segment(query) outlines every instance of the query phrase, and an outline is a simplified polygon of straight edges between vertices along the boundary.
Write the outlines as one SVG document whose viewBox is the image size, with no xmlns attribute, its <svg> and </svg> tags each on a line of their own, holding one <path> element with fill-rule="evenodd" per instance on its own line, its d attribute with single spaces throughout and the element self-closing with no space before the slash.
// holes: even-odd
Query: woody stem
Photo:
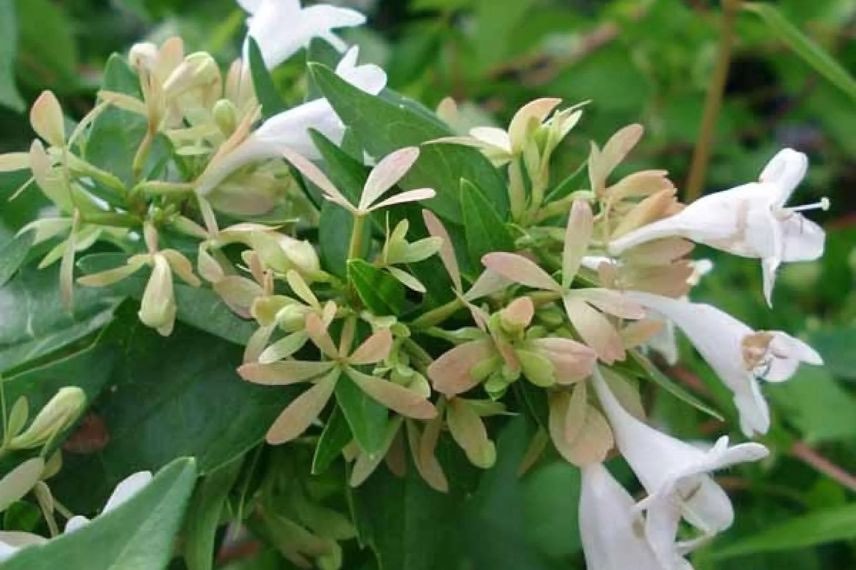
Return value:
<svg viewBox="0 0 856 570">
<path fill-rule="evenodd" d="M 701 195 L 711 151 L 712 140 L 714 136 L 717 118 L 720 110 L 726 81 L 730 65 L 736 17 L 742 0 L 722 0 L 722 17 L 719 43 L 715 67 L 707 90 L 701 123 L 698 138 L 694 149 L 685 197 L 685 201 L 690 202 L 696 199 Z"/>
</svg>

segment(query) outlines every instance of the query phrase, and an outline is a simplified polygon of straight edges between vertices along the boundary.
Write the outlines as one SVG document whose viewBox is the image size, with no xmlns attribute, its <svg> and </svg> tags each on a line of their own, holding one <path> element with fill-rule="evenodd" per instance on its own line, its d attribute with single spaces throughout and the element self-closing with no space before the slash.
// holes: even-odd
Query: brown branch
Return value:
<svg viewBox="0 0 856 570">
<path fill-rule="evenodd" d="M 716 123 L 718 117 L 730 65 L 735 24 L 740 5 L 742 0 L 722 0 L 723 7 L 720 40 L 715 67 L 707 90 L 700 129 L 693 155 L 686 190 L 685 201 L 690 202 L 701 196 L 711 151 L 711 147 L 715 133 Z"/>
<path fill-rule="evenodd" d="M 790 450 L 791 455 L 832 479 L 851 491 L 856 493 L 856 476 L 822 455 L 803 441 L 797 441 L 792 446 Z"/>
</svg>

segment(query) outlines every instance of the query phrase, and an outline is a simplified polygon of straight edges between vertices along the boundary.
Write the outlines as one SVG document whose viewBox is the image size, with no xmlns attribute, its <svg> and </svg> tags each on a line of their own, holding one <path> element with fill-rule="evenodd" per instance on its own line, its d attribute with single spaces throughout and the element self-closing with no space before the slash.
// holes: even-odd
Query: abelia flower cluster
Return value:
<svg viewBox="0 0 856 570">
<path fill-rule="evenodd" d="M 381 449 L 367 450 L 357 430 L 342 454 L 352 463 L 350 483 L 358 486 L 385 459 L 396 470 L 404 448 L 426 483 L 443 492 L 452 485 L 434 451 L 446 431 L 474 466 L 490 468 L 498 452 L 490 437 L 494 418 L 519 408 L 521 391 L 541 399 L 546 415 L 537 418 L 559 455 L 582 470 L 581 534 L 590 569 L 688 569 L 687 553 L 730 525 L 734 515 L 729 498 L 710 475 L 717 470 L 766 457 L 766 448 L 753 442 L 731 446 L 726 435 L 708 449 L 675 439 L 645 423 L 634 363 L 657 351 L 674 361 L 674 329 L 682 331 L 733 394 L 741 430 L 748 436 L 767 432 L 771 417 L 758 380 L 781 382 L 794 375 L 800 363 L 821 365 L 820 356 L 802 341 L 782 331 L 757 331 L 713 306 L 691 302 L 687 295 L 709 267 L 688 257 L 694 242 L 762 261 L 765 300 L 770 304 L 776 271 L 781 263 L 817 259 L 823 252 L 824 230 L 801 215 L 806 208 L 784 206 L 807 171 L 807 156 L 790 148 L 778 152 L 755 181 L 682 205 L 664 170 L 644 170 L 615 180 L 613 174 L 644 133 L 640 125 L 625 126 L 588 156 L 588 186 L 557 191 L 550 160 L 583 116 L 581 105 L 563 107 L 559 99 L 538 99 L 519 109 L 506 130 L 489 126 L 372 156 L 363 149 L 346 154 L 358 167 L 359 192 L 344 186 L 321 160 L 318 139 L 343 147 L 346 127 L 328 100 L 316 97 L 262 121 L 246 57 L 235 62 L 224 77 L 208 53 L 186 54 L 177 38 L 132 47 L 127 63 L 139 79 L 139 96 L 102 90 L 99 104 L 68 135 L 59 102 L 48 91 L 35 102 L 30 119 L 38 136 L 29 152 L 0 156 L 2 170 L 27 169 L 59 215 L 31 223 L 37 242 L 60 239 L 41 264 L 61 261 L 62 294 L 71 307 L 75 257 L 98 241 L 122 244 L 127 263 L 76 278 L 80 285 L 106 287 L 140 272 L 147 272 L 138 318 L 164 336 L 170 334 L 183 308 L 176 303 L 175 275 L 188 287 L 209 287 L 233 313 L 258 325 L 237 371 L 243 380 L 265 386 L 303 386 L 266 431 L 271 446 L 291 442 L 326 425 L 343 389 L 359 392 L 390 416 Z M 506 183 L 509 209 L 505 222 L 518 236 L 508 251 L 487 252 L 477 269 L 464 262 L 458 228 L 431 207 L 440 189 L 406 183 L 429 145 L 435 150 L 460 145 L 479 150 Z M 370 97 L 383 92 L 387 75 L 376 65 L 358 63 L 358 48 L 348 46 L 331 30 L 362 24 L 362 14 L 321 4 L 302 9 L 297 1 L 239 0 L 266 66 L 271 69 L 321 37 L 343 54 L 334 73 Z M 145 119 L 147 129 L 133 160 L 131 183 L 86 161 L 83 143 L 97 117 L 114 107 Z M 346 274 L 334 271 L 313 240 L 322 213 L 332 207 L 350 224 Z M 385 311 L 367 300 L 385 276 L 407 291 L 413 311 Z M 603 466 L 614 449 L 630 465 L 646 495 L 635 501 Z M 158 141 L 170 143 L 175 167 L 153 168 L 150 157 Z M 376 284 L 357 283 L 350 272 L 353 264 L 373 273 Z M 439 260 L 448 275 L 419 273 L 420 264 Z M 25 472 L 24 494 L 42 477 L 42 465 Z M 429 298 L 438 281 L 451 300 L 443 304 Z M 6 551 L 31 539 L 6 536 Z M 687 539 L 678 531 L 683 521 L 697 532 Z"/>
</svg>

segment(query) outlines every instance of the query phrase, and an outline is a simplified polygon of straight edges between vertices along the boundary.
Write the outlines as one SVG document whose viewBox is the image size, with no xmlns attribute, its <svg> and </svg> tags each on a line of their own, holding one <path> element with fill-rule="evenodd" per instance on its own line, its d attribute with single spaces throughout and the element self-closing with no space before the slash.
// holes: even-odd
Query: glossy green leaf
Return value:
<svg viewBox="0 0 856 570">
<path fill-rule="evenodd" d="M 637 351 L 632 350 L 628 351 L 629 361 L 638 370 L 642 372 L 642 377 L 655 383 L 677 398 L 710 416 L 724 422 L 723 416 L 713 408 L 699 399 L 680 385 L 675 382 L 658 369 L 649 359 L 641 354 Z"/>
<path fill-rule="evenodd" d="M 722 559 L 762 552 L 794 550 L 840 540 L 847 540 L 856 537 L 856 502 L 841 507 L 809 513 L 772 526 L 755 535 L 734 542 L 714 552 L 715 559 Z"/>
<path fill-rule="evenodd" d="M 221 517 L 227 498 L 241 471 L 242 458 L 239 458 L 205 476 L 197 486 L 192 497 L 185 517 L 183 551 L 188 570 L 211 570 L 214 566 L 216 533 L 221 523 Z"/>
<path fill-rule="evenodd" d="M 312 461 L 312 473 L 316 475 L 324 472 L 340 455 L 344 448 L 353 438 L 348 422 L 340 408 L 336 407 L 327 421 L 319 438 Z"/>
<path fill-rule="evenodd" d="M 0 248 L 0 287 L 6 284 L 19 268 L 26 258 L 28 252 L 33 241 L 33 232 L 27 232 L 11 239 L 5 243 Z"/>
<path fill-rule="evenodd" d="M 816 349 L 823 357 L 825 369 L 838 377 L 850 380 L 856 380 L 856 350 L 852 350 L 856 343 L 856 324 L 848 327 L 821 329 L 814 331 L 810 334 L 810 345 Z"/>
<path fill-rule="evenodd" d="M 360 259 L 353 259 L 348 262 L 348 277 L 360 298 L 367 308 L 377 315 L 401 315 L 405 302 L 405 290 L 402 284 L 389 274 L 376 268 L 370 264 Z"/>
<path fill-rule="evenodd" d="M 467 180 L 461 180 L 461 206 L 467 247 L 472 263 L 477 267 L 481 266 L 481 257 L 490 252 L 514 250 L 514 243 L 512 238 L 501 219 L 492 205 L 478 188 Z"/>
<path fill-rule="evenodd" d="M 0 105 L 19 112 L 24 110 L 25 104 L 18 90 L 15 79 L 14 66 L 17 52 L 18 34 L 14 0 L 0 0 Z"/>
<path fill-rule="evenodd" d="M 118 295 L 81 288 L 75 288 L 75 308 L 73 314 L 69 314 L 62 306 L 58 286 L 58 267 L 42 270 L 24 268 L 0 290 L 0 372 L 25 365 L 29 362 L 45 357 L 76 342 L 103 327 L 111 321 L 114 311 L 121 300 Z"/>
<path fill-rule="evenodd" d="M 18 23 L 18 65 L 19 77 L 22 82 L 41 89 L 48 88 L 58 90 L 71 91 L 81 83 L 78 67 L 78 50 L 74 35 L 74 26 L 63 5 L 47 0 L 16 0 L 15 5 Z"/>
<path fill-rule="evenodd" d="M 186 505 L 196 479 L 196 465 L 194 459 L 182 458 L 163 468 L 150 483 L 129 500 L 114 510 L 98 517 L 86 526 L 72 533 L 62 535 L 43 545 L 28 547 L 0 566 L 4 570 L 28 570 L 57 568 L 84 569 L 160 570 L 166 567 L 171 557 L 173 541 L 183 518 Z"/>
<path fill-rule="evenodd" d="M 145 468 L 156 468 L 182 456 L 197 457 L 200 474 L 208 473 L 228 463 L 262 441 L 270 425 L 287 404 L 299 391 L 299 387 L 265 387 L 243 381 L 235 371 L 242 361 L 241 347 L 178 323 L 170 337 L 165 338 L 138 322 L 135 307 L 124 307 L 113 326 L 105 334 L 105 339 L 117 344 L 121 355 L 109 380 L 112 389 L 99 400 L 97 408 L 109 436 L 109 445 L 89 455 L 66 455 L 64 468 L 56 482 L 58 494 L 72 510 L 84 510 L 103 500 L 122 474 Z"/>
<path fill-rule="evenodd" d="M 416 145 L 451 134 L 445 125 L 403 105 L 398 105 L 363 92 L 341 79 L 330 69 L 318 64 L 309 64 L 314 79 L 343 122 L 350 127 L 369 153 L 378 158 L 405 146 Z M 458 224 L 461 220 L 458 192 L 461 177 L 470 180 L 480 187 L 502 217 L 507 212 L 507 204 L 504 183 L 489 161 L 474 149 L 458 145 L 430 144 L 422 147 L 420 158 L 399 185 L 404 189 L 428 187 L 436 190 L 437 196 L 424 204 L 441 215 Z"/>
<path fill-rule="evenodd" d="M 248 45 L 249 63 L 253 84 L 257 99 L 262 107 L 262 114 L 265 119 L 269 118 L 285 110 L 286 106 L 279 94 L 270 73 L 266 67 L 260 50 L 256 41 L 252 37 L 248 37 Z"/>
<path fill-rule="evenodd" d="M 177 319 L 201 330 L 238 344 L 245 344 L 256 329 L 255 324 L 251 321 L 242 319 L 233 313 L 213 290 L 204 286 L 194 288 L 179 281 L 173 283 L 177 307 Z M 147 270 L 142 268 L 138 273 L 107 288 L 86 288 L 90 291 L 109 291 L 132 297 L 141 300 L 148 277 Z M 79 260 L 78 265 L 84 274 L 99 272 L 123 265 L 127 257 L 123 254 L 111 253 L 89 255 Z"/>
<path fill-rule="evenodd" d="M 751 2 L 743 4 L 743 8 L 760 16 L 781 41 L 785 44 L 817 72 L 834 85 L 846 93 L 852 98 L 856 100 L 856 79 L 843 67 L 823 49 L 801 31 L 792 23 L 772 4 Z"/>
<path fill-rule="evenodd" d="M 350 378 L 343 374 L 337 382 L 335 389 L 336 400 L 358 445 L 368 453 L 374 453 L 382 448 L 388 416 L 387 409 L 366 395 Z"/>
<path fill-rule="evenodd" d="M 339 206 L 322 199 L 322 204 L 319 225 L 319 240 L 322 258 L 327 269 L 342 278 L 346 275 L 346 266 L 349 243 L 354 221 L 352 214 Z M 310 134 L 316 147 L 324 159 L 324 167 L 331 181 L 342 193 L 354 203 L 357 203 L 368 174 L 365 167 L 331 142 L 321 133 L 311 130 Z M 370 245 L 370 240 L 363 238 L 361 256 L 367 256 Z"/>
<path fill-rule="evenodd" d="M 130 188 L 135 181 L 135 176 L 132 170 L 134 159 L 148 129 L 146 117 L 115 107 L 111 107 L 104 111 L 93 121 L 83 154 L 85 159 L 100 168 L 112 173 Z M 103 89 L 118 92 L 141 98 L 139 79 L 122 56 L 115 54 L 108 59 L 104 72 Z M 163 166 L 169 154 L 169 144 L 163 135 L 155 138 L 141 173 L 147 177 Z M 99 197 L 121 207 L 125 207 L 125 195 L 110 189 L 95 185 Z"/>
</svg>

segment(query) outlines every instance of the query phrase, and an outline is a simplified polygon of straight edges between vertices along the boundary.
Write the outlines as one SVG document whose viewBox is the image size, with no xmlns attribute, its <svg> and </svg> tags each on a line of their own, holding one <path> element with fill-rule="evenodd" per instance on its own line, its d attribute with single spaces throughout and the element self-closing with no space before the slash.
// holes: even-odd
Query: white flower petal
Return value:
<svg viewBox="0 0 856 570">
<path fill-rule="evenodd" d="M 379 66 L 372 64 L 366 64 L 358 65 L 357 61 L 359 53 L 359 46 L 353 46 L 347 51 L 338 64 L 336 68 L 336 73 L 347 82 L 363 91 L 373 95 L 376 95 L 382 91 L 386 85 L 387 79 L 386 72 Z"/>
<path fill-rule="evenodd" d="M 133 474 L 121 481 L 116 487 L 105 505 L 102 513 L 108 512 L 114 509 L 133 497 L 137 493 L 141 490 L 151 481 L 153 477 L 151 471 L 141 471 Z"/>
<path fill-rule="evenodd" d="M 636 525 L 641 521 L 641 516 L 635 508 L 633 499 L 610 474 L 601 463 L 586 465 L 582 470 L 582 487 L 579 505 L 580 534 L 588 570 L 667 570 L 658 561 L 651 547 L 637 531 Z"/>
<path fill-rule="evenodd" d="M 798 213 L 793 213 L 781 222 L 782 240 L 781 260 L 785 262 L 808 261 L 817 259 L 823 255 L 825 238 L 825 232 L 819 225 Z"/>
<path fill-rule="evenodd" d="M 808 159 L 805 154 L 786 147 L 780 151 L 766 164 L 759 177 L 759 181 L 772 186 L 771 190 L 776 193 L 776 201 L 780 206 L 784 204 L 805 176 L 808 166 Z"/>
</svg>

